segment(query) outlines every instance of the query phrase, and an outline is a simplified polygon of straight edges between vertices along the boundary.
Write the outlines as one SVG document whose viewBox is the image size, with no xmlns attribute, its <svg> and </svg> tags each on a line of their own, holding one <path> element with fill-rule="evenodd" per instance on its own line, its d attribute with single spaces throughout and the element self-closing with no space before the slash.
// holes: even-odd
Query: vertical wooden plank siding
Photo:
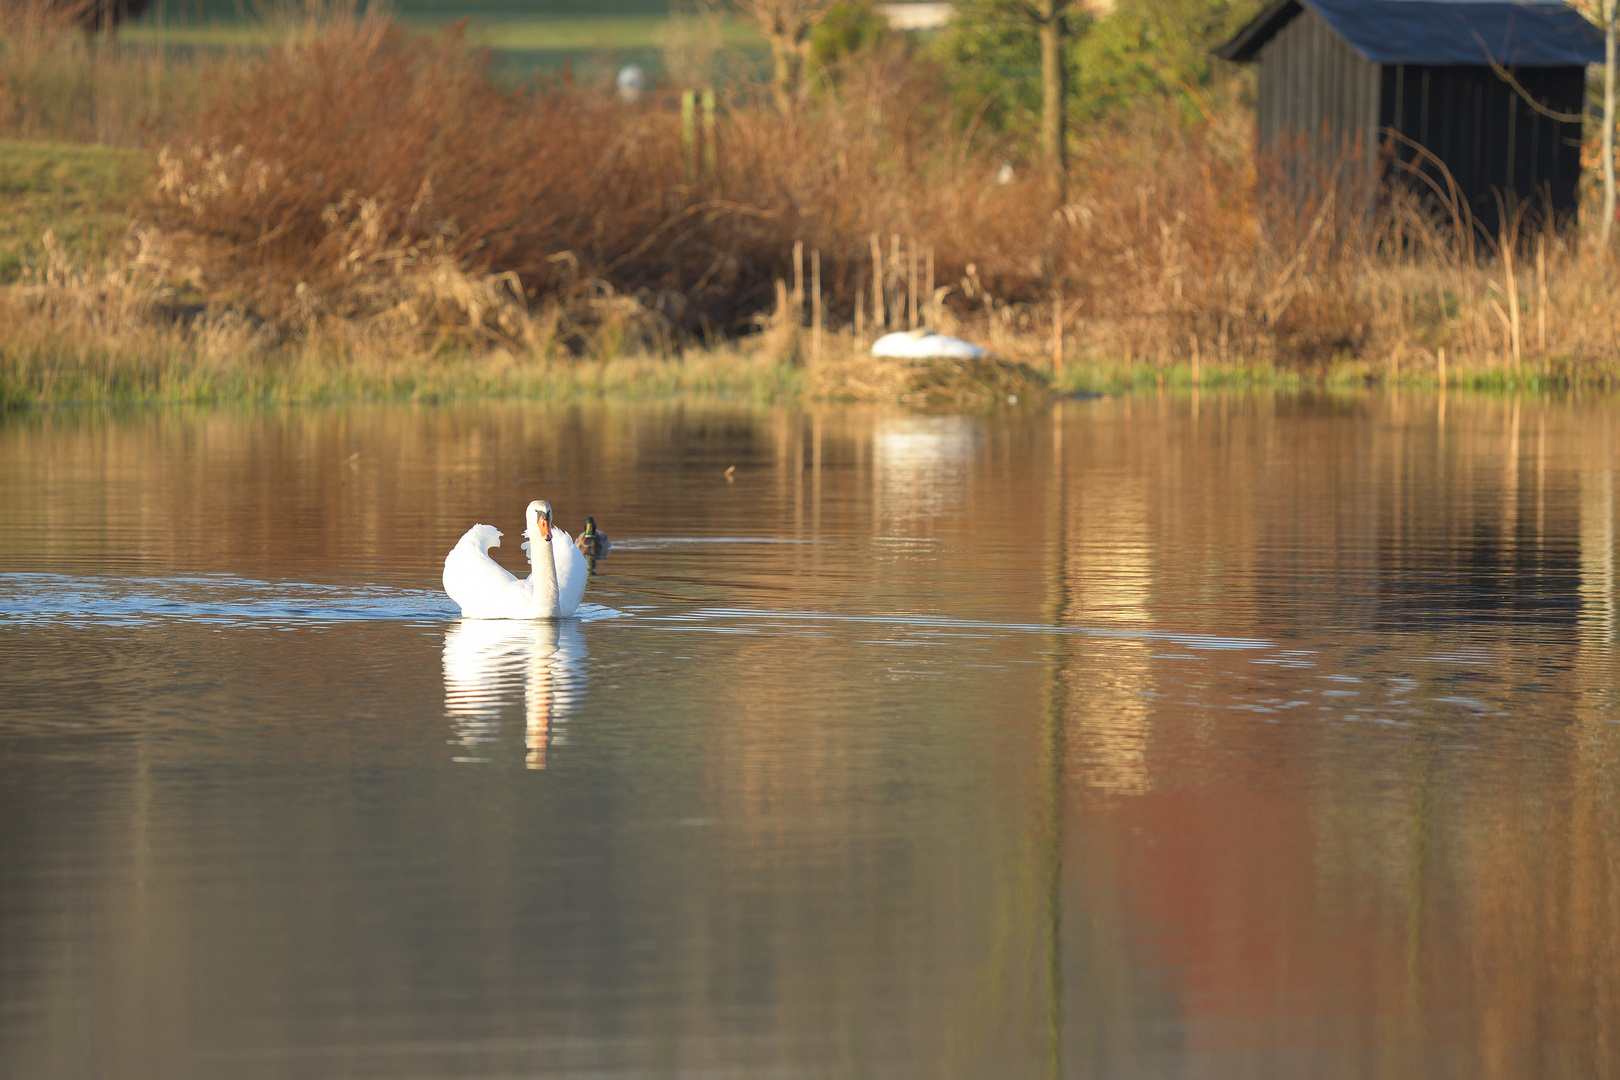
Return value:
<svg viewBox="0 0 1620 1080">
<path fill-rule="evenodd" d="M 1295 184 L 1318 182 L 1314 178 L 1336 173 L 1348 161 L 1364 162 L 1361 178 L 1369 180 L 1374 176 L 1379 114 L 1380 67 L 1363 57 L 1309 7 L 1302 8 L 1259 52 L 1258 125 L 1261 151 L 1283 154 L 1285 172 Z"/>
<path fill-rule="evenodd" d="M 1556 120 L 1541 114 L 1488 67 L 1380 66 L 1361 55 L 1306 3 L 1259 51 L 1258 124 L 1260 152 L 1280 156 L 1285 173 L 1296 186 L 1318 184 L 1330 176 L 1348 179 L 1339 171 L 1347 161 L 1363 161 L 1369 192 L 1379 170 L 1377 151 L 1386 132 L 1396 132 L 1427 149 L 1448 171 L 1481 229 L 1494 234 L 1499 227 L 1496 192 L 1509 202 L 1526 201 L 1565 220 L 1575 214 L 1580 173 L 1580 124 Z M 1556 113 L 1579 114 L 1584 108 L 1584 68 L 1572 67 L 1516 70 L 1515 77 L 1530 95 Z M 1394 152 L 1408 163 L 1420 156 L 1412 148 L 1396 144 Z M 1431 163 L 1423 169 L 1444 189 L 1443 171 Z M 1421 193 L 1429 186 L 1408 176 L 1406 181 Z"/>
<path fill-rule="evenodd" d="M 1580 177 L 1579 154 L 1580 124 L 1546 117 L 1522 99 L 1514 88 L 1486 67 L 1412 67 L 1392 68 L 1384 80 L 1380 123 L 1413 139 L 1444 163 L 1482 231 L 1494 235 L 1500 226 L 1496 195 L 1499 191 L 1506 202 L 1531 202 L 1538 214 L 1549 210 L 1561 220 L 1575 214 Z M 1575 115 L 1582 111 L 1585 73 L 1583 68 L 1522 69 L 1514 75 L 1526 92 L 1552 111 Z M 1440 167 L 1431 165 L 1424 169 L 1438 184 L 1445 184 Z M 1415 160 L 1417 152 L 1403 148 L 1399 152 L 1406 161 Z"/>
</svg>

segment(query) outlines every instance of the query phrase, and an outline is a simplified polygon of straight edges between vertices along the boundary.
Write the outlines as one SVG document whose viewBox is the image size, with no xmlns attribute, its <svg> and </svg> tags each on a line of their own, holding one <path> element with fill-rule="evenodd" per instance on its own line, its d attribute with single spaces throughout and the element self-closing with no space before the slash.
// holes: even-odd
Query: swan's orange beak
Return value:
<svg viewBox="0 0 1620 1080">
<path fill-rule="evenodd" d="M 551 537 L 551 522 L 547 519 L 541 517 L 538 521 L 538 525 L 542 539 L 549 540 Z"/>
</svg>

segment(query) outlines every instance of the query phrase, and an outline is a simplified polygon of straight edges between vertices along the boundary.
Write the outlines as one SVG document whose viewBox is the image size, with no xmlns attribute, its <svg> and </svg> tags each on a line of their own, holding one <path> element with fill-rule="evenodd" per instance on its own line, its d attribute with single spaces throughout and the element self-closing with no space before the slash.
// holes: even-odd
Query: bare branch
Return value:
<svg viewBox="0 0 1620 1080">
<path fill-rule="evenodd" d="M 733 5 L 741 16 L 755 24 L 771 47 L 774 65 L 773 95 L 779 108 L 785 113 L 790 111 L 801 92 L 811 33 L 835 5 L 838 0 L 733 0 Z"/>
</svg>

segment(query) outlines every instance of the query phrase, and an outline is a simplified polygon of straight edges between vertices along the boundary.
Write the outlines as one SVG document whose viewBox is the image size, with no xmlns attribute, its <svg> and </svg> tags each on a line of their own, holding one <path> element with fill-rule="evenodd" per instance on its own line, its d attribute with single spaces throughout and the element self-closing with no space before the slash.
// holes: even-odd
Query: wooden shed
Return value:
<svg viewBox="0 0 1620 1080">
<path fill-rule="evenodd" d="M 1275 0 L 1215 54 L 1231 61 L 1258 63 L 1258 143 L 1262 153 L 1282 153 L 1296 176 L 1319 171 L 1298 168 L 1302 156 L 1321 166 L 1363 162 L 1368 176 L 1406 177 L 1427 191 L 1414 169 L 1443 185 L 1442 161 L 1481 228 L 1494 235 L 1498 228 L 1497 194 L 1551 209 L 1561 219 L 1572 218 L 1577 207 L 1587 66 L 1604 60 L 1603 34 L 1568 4 L 1496 0 Z"/>
</svg>

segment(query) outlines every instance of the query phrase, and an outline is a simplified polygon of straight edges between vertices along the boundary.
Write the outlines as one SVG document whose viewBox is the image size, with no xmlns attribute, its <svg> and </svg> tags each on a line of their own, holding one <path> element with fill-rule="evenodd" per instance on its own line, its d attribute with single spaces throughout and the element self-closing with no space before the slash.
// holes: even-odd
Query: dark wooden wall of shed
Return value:
<svg viewBox="0 0 1620 1080">
<path fill-rule="evenodd" d="M 1556 120 L 1535 109 L 1489 67 L 1388 66 L 1382 69 L 1379 124 L 1422 146 L 1445 163 L 1480 227 L 1494 238 L 1500 229 L 1497 192 L 1507 201 L 1528 202 L 1541 214 L 1549 205 L 1557 221 L 1572 223 L 1579 197 L 1581 123 Z M 1524 89 L 1551 112 L 1578 116 L 1584 107 L 1585 71 L 1580 67 L 1517 70 L 1512 74 Z M 1396 141 L 1396 152 L 1406 163 L 1421 160 L 1416 151 Z M 1428 163 L 1424 171 L 1444 188 L 1439 168 Z M 1416 190 L 1429 191 L 1428 184 L 1416 183 Z"/>
<path fill-rule="evenodd" d="M 1295 186 L 1318 184 L 1330 176 L 1340 181 L 1369 181 L 1374 177 L 1379 118 L 1380 67 L 1362 56 L 1309 7 L 1305 7 L 1258 52 L 1258 133 L 1261 152 L 1281 161 Z M 1349 173 L 1341 171 L 1347 163 L 1354 163 Z"/>
</svg>

